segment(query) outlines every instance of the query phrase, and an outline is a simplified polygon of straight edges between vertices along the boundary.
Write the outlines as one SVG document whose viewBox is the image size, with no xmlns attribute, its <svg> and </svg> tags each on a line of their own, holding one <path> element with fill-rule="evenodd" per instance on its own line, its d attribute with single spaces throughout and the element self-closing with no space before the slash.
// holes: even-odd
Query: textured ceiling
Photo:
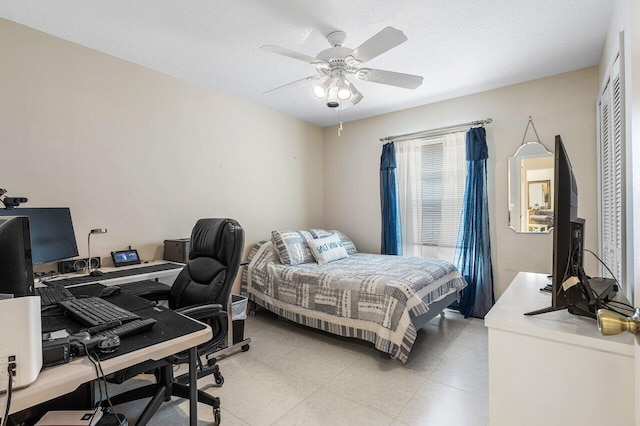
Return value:
<svg viewBox="0 0 640 426">
<path fill-rule="evenodd" d="M 351 79 L 365 98 L 358 104 L 341 111 L 342 121 L 354 120 L 596 65 L 603 48 L 614 2 L 610 0 L 317 0 L 46 0 L 1 0 L 0 16 L 94 49 L 282 112 L 323 127 L 337 123 L 338 113 L 313 96 L 311 82 L 263 96 L 264 91 L 317 73 L 312 65 L 259 49 L 264 44 L 277 45 L 312 56 L 329 47 L 325 35 L 336 30 L 346 31 L 348 37 L 343 46 L 354 48 L 385 27 L 391 26 L 404 31 L 408 41 L 365 64 L 369 67 L 424 76 L 424 83 L 416 91 Z"/>
</svg>

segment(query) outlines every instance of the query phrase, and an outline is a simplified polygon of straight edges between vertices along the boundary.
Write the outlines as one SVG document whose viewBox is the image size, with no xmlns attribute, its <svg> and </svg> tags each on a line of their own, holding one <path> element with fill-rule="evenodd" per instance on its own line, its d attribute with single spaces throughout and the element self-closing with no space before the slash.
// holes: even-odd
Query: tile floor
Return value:
<svg viewBox="0 0 640 426">
<path fill-rule="evenodd" d="M 221 398 L 222 425 L 412 425 L 447 426 L 468 425 L 479 426 L 488 424 L 488 373 L 487 332 L 481 320 L 462 318 L 457 312 L 447 311 L 444 319 L 437 317 L 420 330 L 417 341 L 406 364 L 381 357 L 372 345 L 319 333 L 280 319 L 265 310 L 245 320 L 245 336 L 252 339 L 249 351 L 237 353 L 218 362 L 226 381 L 221 388 L 209 388 L 209 392 Z M 175 399 L 163 406 L 151 421 L 151 425 L 188 425 L 188 401 Z M 116 406 L 133 424 L 147 400 Z M 210 407 L 198 404 L 199 425 L 210 425 L 214 416 Z M 214 381 L 210 376 L 199 381 L 199 387 Z"/>
</svg>

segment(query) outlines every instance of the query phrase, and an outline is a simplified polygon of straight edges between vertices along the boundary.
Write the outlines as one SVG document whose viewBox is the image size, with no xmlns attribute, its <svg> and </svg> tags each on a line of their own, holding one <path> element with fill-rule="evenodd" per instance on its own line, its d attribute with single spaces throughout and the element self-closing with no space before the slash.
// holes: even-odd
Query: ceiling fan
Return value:
<svg viewBox="0 0 640 426">
<path fill-rule="evenodd" d="M 346 33 L 342 31 L 334 31 L 327 36 L 329 42 L 332 47 L 321 52 L 314 58 L 310 56 L 281 47 L 272 45 L 264 45 L 261 49 L 307 62 L 315 66 L 318 74 L 307 77 L 264 92 L 269 93 L 307 81 L 319 81 L 312 90 L 315 96 L 326 101 L 326 105 L 331 108 L 336 108 L 344 101 L 349 101 L 354 105 L 362 100 L 363 96 L 346 77 L 352 75 L 361 80 L 411 89 L 415 89 L 422 84 L 423 77 L 414 75 L 376 69 L 359 67 L 364 63 L 405 42 L 407 38 L 403 32 L 388 26 L 353 50 L 342 46 L 346 38 Z"/>
</svg>

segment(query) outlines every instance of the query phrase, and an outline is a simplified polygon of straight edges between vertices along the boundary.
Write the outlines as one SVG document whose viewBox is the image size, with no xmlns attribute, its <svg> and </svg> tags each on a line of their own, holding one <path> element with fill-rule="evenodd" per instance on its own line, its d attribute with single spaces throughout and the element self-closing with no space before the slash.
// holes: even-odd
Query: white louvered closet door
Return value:
<svg viewBox="0 0 640 426">
<path fill-rule="evenodd" d="M 601 251 L 602 259 L 615 275 L 618 280 L 624 280 L 622 264 L 624 242 L 623 225 L 624 215 L 623 193 L 624 189 L 623 172 L 623 132 L 624 126 L 623 117 L 621 81 L 619 59 L 615 59 L 610 78 L 600 98 L 600 166 L 601 186 L 600 191 L 601 197 Z M 605 268 L 602 272 L 605 277 L 609 275 Z"/>
</svg>

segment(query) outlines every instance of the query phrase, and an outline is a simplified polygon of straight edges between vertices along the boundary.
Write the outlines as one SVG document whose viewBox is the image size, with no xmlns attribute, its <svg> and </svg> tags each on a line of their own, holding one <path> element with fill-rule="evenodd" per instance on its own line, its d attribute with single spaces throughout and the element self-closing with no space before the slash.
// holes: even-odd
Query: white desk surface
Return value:
<svg viewBox="0 0 640 426">
<path fill-rule="evenodd" d="M 86 356 L 75 358 L 71 363 L 43 369 L 35 382 L 28 386 L 14 391 L 11 402 L 10 413 L 14 413 L 65 394 L 73 391 L 81 385 L 97 378 L 95 368 Z M 102 369 L 106 375 L 130 366 L 149 360 L 158 360 L 206 342 L 212 338 L 212 330 L 208 325 L 205 329 L 177 338 L 115 357 L 101 362 Z M 6 402 L 6 392 L 0 395 L 0 407 L 4 409 Z"/>
<path fill-rule="evenodd" d="M 539 289 L 550 283 L 550 279 L 544 274 L 520 272 L 491 310 L 485 317 L 485 325 L 490 329 L 496 329 L 585 347 L 631 357 L 634 356 L 633 336 L 629 333 L 625 333 L 613 336 L 602 336 L 598 329 L 596 320 L 580 316 L 570 314 L 565 310 L 525 317 L 524 313 L 551 306 L 551 294 L 547 292 L 541 292 Z"/>
<path fill-rule="evenodd" d="M 153 272 L 124 276 L 125 277 L 110 278 L 99 276 L 92 281 L 73 285 L 71 286 L 84 285 L 91 283 L 101 283 L 105 285 L 112 285 L 121 284 L 134 281 L 141 281 L 167 277 L 174 277 L 185 265 L 174 261 L 156 260 L 144 263 L 119 267 L 108 266 L 98 268 L 104 273 L 113 272 L 140 268 L 167 263 L 175 263 L 177 268 Z M 82 277 L 88 274 L 84 272 L 61 274 L 54 279 L 49 282 L 54 282 L 57 280 L 68 278 Z M 36 280 L 36 287 L 44 285 Z"/>
</svg>

